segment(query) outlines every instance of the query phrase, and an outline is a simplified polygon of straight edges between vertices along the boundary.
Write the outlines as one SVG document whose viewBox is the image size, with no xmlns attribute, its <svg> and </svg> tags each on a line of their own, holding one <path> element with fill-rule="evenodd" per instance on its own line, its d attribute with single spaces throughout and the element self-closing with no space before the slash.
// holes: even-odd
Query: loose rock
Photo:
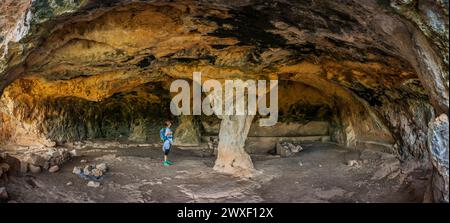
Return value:
<svg viewBox="0 0 450 223">
<path fill-rule="evenodd" d="M 303 149 L 301 146 L 301 145 L 291 142 L 279 142 L 278 144 L 277 142 L 276 150 L 277 154 L 278 154 L 283 157 L 288 157 L 293 155 L 303 150 Z"/>
<path fill-rule="evenodd" d="M 101 177 L 103 174 L 104 173 L 100 170 L 98 169 L 94 169 L 91 171 L 91 175 L 95 177 Z"/>
<path fill-rule="evenodd" d="M 347 161 L 347 166 L 353 167 L 357 167 L 357 168 L 361 167 L 361 162 L 360 162 L 356 160 L 351 160 Z"/>
<path fill-rule="evenodd" d="M 79 167 L 74 167 L 73 171 L 71 172 L 73 173 L 78 175 L 78 174 L 82 173 L 82 169 Z"/>
<path fill-rule="evenodd" d="M 93 181 L 89 181 L 87 185 L 87 186 L 96 188 L 100 186 L 100 183 L 98 182 Z"/>
<path fill-rule="evenodd" d="M 74 167 L 73 171 L 72 172 L 87 180 L 101 180 L 103 175 L 105 174 L 108 168 L 106 164 L 107 163 L 99 163 L 101 164 L 93 165 L 94 164 L 87 165 L 83 168 L 79 167 Z"/>
<path fill-rule="evenodd" d="M 106 163 L 101 163 L 97 165 L 96 164 L 96 169 L 99 169 L 103 173 L 107 171 L 107 167 Z"/>
<path fill-rule="evenodd" d="M 72 157 L 77 157 L 78 155 L 78 154 L 77 150 L 74 149 L 69 152 Z"/>
<path fill-rule="evenodd" d="M 48 171 L 51 173 L 53 173 L 59 171 L 59 166 L 55 165 L 51 167 L 50 167 Z"/>
<path fill-rule="evenodd" d="M 91 165 L 86 165 L 83 170 L 83 174 L 87 175 L 91 175 L 91 172 L 95 167 Z"/>
</svg>

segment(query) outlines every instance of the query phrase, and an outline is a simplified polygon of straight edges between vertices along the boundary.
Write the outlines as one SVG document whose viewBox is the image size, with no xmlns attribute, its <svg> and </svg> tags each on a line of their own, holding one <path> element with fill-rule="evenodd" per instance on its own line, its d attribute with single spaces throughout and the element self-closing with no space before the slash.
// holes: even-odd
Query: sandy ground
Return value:
<svg viewBox="0 0 450 223">
<path fill-rule="evenodd" d="M 251 179 L 242 179 L 218 173 L 212 170 L 215 158 L 212 154 L 206 152 L 173 148 L 171 159 L 175 165 L 165 168 L 161 163 L 161 148 L 154 146 L 140 146 L 124 148 L 114 147 L 104 149 L 88 148 L 81 150 L 82 157 L 77 157 L 64 165 L 59 172 L 51 173 L 29 174 L 23 177 L 11 177 L 6 187 L 13 202 L 421 202 L 428 182 L 429 172 L 422 169 L 416 169 L 407 173 L 398 168 L 400 163 L 391 155 L 377 152 L 350 150 L 333 144 L 317 143 L 304 143 L 304 150 L 292 157 L 286 158 L 270 155 L 252 155 L 255 167 L 263 173 Z M 74 166 L 84 166 L 83 159 L 91 163 L 108 163 L 109 169 L 98 188 L 87 187 L 87 181 L 72 173 Z M 348 160 L 358 160 L 361 166 L 347 166 Z M 68 181 L 73 184 L 68 186 Z"/>
</svg>

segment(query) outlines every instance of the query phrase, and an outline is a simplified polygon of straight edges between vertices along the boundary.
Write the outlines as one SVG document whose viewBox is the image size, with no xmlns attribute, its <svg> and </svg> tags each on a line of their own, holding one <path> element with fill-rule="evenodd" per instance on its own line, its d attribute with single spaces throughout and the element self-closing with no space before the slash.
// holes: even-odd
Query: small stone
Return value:
<svg viewBox="0 0 450 223">
<path fill-rule="evenodd" d="M 86 165 L 84 169 L 83 168 L 83 173 L 86 175 L 91 175 L 91 171 L 95 168 L 91 165 Z"/>
<path fill-rule="evenodd" d="M 70 181 L 65 184 L 68 186 L 72 186 L 74 184 Z"/>
<path fill-rule="evenodd" d="M 78 155 L 78 154 L 77 150 L 74 149 L 69 152 L 72 157 L 77 157 Z"/>
<path fill-rule="evenodd" d="M 41 172 L 41 167 L 30 164 L 29 167 L 30 172 L 36 174 Z"/>
<path fill-rule="evenodd" d="M 96 177 L 100 177 L 104 174 L 103 173 L 100 169 L 93 169 L 90 174 L 91 175 Z"/>
<path fill-rule="evenodd" d="M 303 163 L 301 162 L 297 163 L 300 165 L 298 166 L 303 166 Z"/>
<path fill-rule="evenodd" d="M 107 167 L 106 163 L 99 163 L 101 164 L 96 165 L 96 169 L 98 169 L 103 172 L 103 173 L 107 171 Z"/>
<path fill-rule="evenodd" d="M 100 186 L 100 183 L 98 182 L 93 181 L 89 181 L 87 185 L 87 186 L 96 188 Z"/>
<path fill-rule="evenodd" d="M 322 165 L 320 164 L 317 166 L 322 167 Z"/>
<path fill-rule="evenodd" d="M 79 162 L 82 163 L 87 163 L 87 160 L 83 159 Z"/>
<path fill-rule="evenodd" d="M 53 173 L 59 171 L 59 166 L 55 165 L 51 167 L 47 170 L 51 173 Z"/>
<path fill-rule="evenodd" d="M 81 167 L 74 167 L 73 171 L 71 172 L 78 175 L 81 174 L 82 170 Z"/>
<path fill-rule="evenodd" d="M 356 160 L 350 160 L 347 162 L 347 166 L 354 167 L 359 167 L 360 165 L 360 163 Z"/>
<path fill-rule="evenodd" d="M 46 154 L 50 157 L 57 157 L 55 156 L 59 155 L 58 151 L 54 148 L 50 148 L 48 149 Z"/>
<path fill-rule="evenodd" d="M 296 153 L 300 152 L 300 151 L 304 149 L 299 145 L 297 145 L 292 147 L 291 148 L 291 152 Z"/>
<path fill-rule="evenodd" d="M 348 161 L 347 161 L 346 165 L 349 166 L 353 166 L 356 161 L 354 160 L 350 160 Z"/>
<path fill-rule="evenodd" d="M 0 187 L 0 200 L 7 200 L 8 198 L 8 194 L 5 187 Z"/>
</svg>

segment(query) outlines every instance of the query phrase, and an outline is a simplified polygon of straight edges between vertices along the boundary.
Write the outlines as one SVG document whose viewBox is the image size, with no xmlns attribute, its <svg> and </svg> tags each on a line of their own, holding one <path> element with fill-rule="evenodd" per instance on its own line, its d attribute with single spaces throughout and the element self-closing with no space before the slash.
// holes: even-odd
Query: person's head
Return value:
<svg viewBox="0 0 450 223">
<path fill-rule="evenodd" d="M 166 120 L 165 123 L 166 127 L 171 127 L 172 123 L 170 120 Z"/>
</svg>

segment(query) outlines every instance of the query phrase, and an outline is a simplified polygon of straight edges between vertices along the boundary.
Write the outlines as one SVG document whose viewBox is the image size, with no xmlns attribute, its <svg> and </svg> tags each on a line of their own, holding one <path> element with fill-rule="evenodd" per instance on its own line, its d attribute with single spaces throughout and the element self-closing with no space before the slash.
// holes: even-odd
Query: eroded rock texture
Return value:
<svg viewBox="0 0 450 223">
<path fill-rule="evenodd" d="M 434 167 L 434 171 L 432 181 L 433 191 L 434 200 L 440 202 L 449 202 L 449 146 L 448 142 L 449 132 L 449 128 L 448 115 L 442 114 L 430 123 L 428 135 L 428 144 L 430 149 L 431 161 Z"/>
<path fill-rule="evenodd" d="M 197 122 L 196 118 L 193 116 L 186 116 L 184 115 L 179 118 L 179 124 L 176 129 L 177 129 L 174 136 L 174 144 L 177 145 L 182 145 L 186 146 L 195 145 L 199 145 L 201 140 L 200 137 L 200 132 L 199 125 Z"/>
<path fill-rule="evenodd" d="M 353 1 L 256 1 L 133 1 L 129 0 L 117 1 L 55 1 L 51 0 L 19 1 L 6 0 L 1 3 L 0 64 L 0 136 L 3 142 L 49 144 L 91 138 L 124 138 L 141 141 L 151 141 L 162 120 L 170 116 L 167 104 L 169 99 L 168 86 L 174 78 L 190 79 L 193 71 L 203 72 L 203 79 L 278 79 L 285 84 L 280 87 L 280 125 L 291 123 L 303 124 L 313 121 L 327 122 L 326 131 L 332 140 L 348 147 L 363 148 L 381 147 L 403 159 L 423 159 L 428 157 L 428 124 L 436 116 L 448 111 L 448 1 L 413 0 L 403 1 L 377 1 L 373 0 Z M 225 157 L 241 155 L 246 136 L 239 140 L 224 132 L 220 134 L 222 147 L 233 147 L 227 155 L 219 154 L 218 161 L 226 166 Z M 245 127 L 241 131 L 259 134 L 265 130 L 247 130 L 246 118 L 236 122 L 234 117 L 225 117 L 221 123 Z M 251 162 L 246 163 L 244 168 L 251 168 Z M 224 142 L 226 138 L 234 141 Z M 244 154 L 242 159 L 249 160 Z"/>
<path fill-rule="evenodd" d="M 232 174 L 238 176 L 250 177 L 254 175 L 255 171 L 250 157 L 244 150 L 245 143 L 250 126 L 254 117 L 253 116 L 239 115 L 233 116 L 223 116 L 222 119 L 220 128 L 217 160 L 215 164 L 214 169 L 220 172 Z"/>
</svg>

